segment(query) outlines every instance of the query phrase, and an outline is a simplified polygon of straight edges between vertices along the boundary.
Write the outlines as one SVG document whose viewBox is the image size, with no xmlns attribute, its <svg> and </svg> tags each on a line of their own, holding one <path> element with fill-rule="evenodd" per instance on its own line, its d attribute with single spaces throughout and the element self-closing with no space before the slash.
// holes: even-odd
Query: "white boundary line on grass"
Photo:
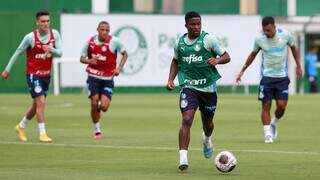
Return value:
<svg viewBox="0 0 320 180">
<path fill-rule="evenodd" d="M 178 148 L 168 147 L 162 147 L 142 146 L 122 146 L 102 145 L 98 145 L 78 144 L 72 144 L 52 143 L 48 143 L 46 144 L 42 143 L 22 142 L 21 142 L 0 141 L 0 144 L 4 144 L 25 145 L 33 145 L 44 146 L 65 147 L 69 147 L 90 148 L 96 148 L 117 149 L 121 149 L 142 150 L 153 150 L 170 151 L 174 151 L 178 150 Z M 320 152 L 297 151 L 293 151 L 275 150 L 259 150 L 239 149 L 232 149 L 228 151 L 238 152 L 257 153 L 271 153 L 280 154 L 309 155 L 313 155 L 320 156 Z M 203 149 L 199 148 L 189 148 L 189 150 L 196 151 L 200 151 Z M 220 151 L 226 149 L 215 149 Z"/>
</svg>

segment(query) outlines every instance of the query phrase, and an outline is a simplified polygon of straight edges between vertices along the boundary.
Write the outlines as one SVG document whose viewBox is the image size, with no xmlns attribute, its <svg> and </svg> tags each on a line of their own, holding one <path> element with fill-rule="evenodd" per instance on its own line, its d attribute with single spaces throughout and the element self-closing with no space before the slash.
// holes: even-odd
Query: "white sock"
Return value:
<svg viewBox="0 0 320 180">
<path fill-rule="evenodd" d="M 42 135 L 46 134 L 45 125 L 45 123 L 38 123 L 39 131 L 40 135 Z"/>
<path fill-rule="evenodd" d="M 29 120 L 24 116 L 20 122 L 19 125 L 20 128 L 26 128 L 29 122 Z"/>
<path fill-rule="evenodd" d="M 101 122 L 98 122 L 93 124 L 95 133 L 101 132 L 100 123 Z"/>
<path fill-rule="evenodd" d="M 271 129 L 270 125 L 265 125 L 263 126 L 264 134 L 265 136 L 270 135 L 272 135 L 271 130 Z"/>
<path fill-rule="evenodd" d="M 271 124 L 276 125 L 280 119 L 279 119 L 275 117 L 273 117 L 271 121 Z"/>
<path fill-rule="evenodd" d="M 211 145 L 212 144 L 211 139 L 212 135 L 208 137 L 206 136 L 204 132 L 203 131 L 203 136 L 204 138 L 203 139 L 205 144 L 207 145 Z"/>
<path fill-rule="evenodd" d="M 186 150 L 179 150 L 180 158 L 180 164 L 183 164 L 188 163 L 187 156 L 188 151 Z"/>
</svg>

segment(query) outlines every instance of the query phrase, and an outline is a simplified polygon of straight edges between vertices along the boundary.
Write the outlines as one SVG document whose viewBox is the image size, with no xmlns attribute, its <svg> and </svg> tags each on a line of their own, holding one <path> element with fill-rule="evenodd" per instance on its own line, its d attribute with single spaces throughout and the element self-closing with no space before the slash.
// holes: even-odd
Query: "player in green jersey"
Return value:
<svg viewBox="0 0 320 180">
<path fill-rule="evenodd" d="M 211 35 L 201 30 L 201 16 L 196 12 L 188 12 L 185 16 L 185 26 L 188 32 L 177 39 L 174 51 L 174 56 L 171 64 L 167 88 L 169 90 L 173 90 L 175 86 L 173 81 L 178 73 L 179 86 L 182 88 L 180 96 L 180 110 L 182 114 L 182 121 L 179 133 L 179 155 L 180 153 L 179 169 L 182 171 L 188 169 L 188 162 L 187 155 L 190 138 L 190 129 L 192 125 L 195 113 L 198 107 L 201 113 L 201 117 L 203 126 L 203 151 L 205 158 L 209 159 L 212 155 L 213 151 L 213 145 L 211 140 L 211 136 L 214 128 L 213 119 L 216 108 L 217 101 L 216 86 L 216 81 L 221 77 L 215 66 L 219 64 L 227 64 L 230 60 L 230 56 L 220 44 L 216 36 Z"/>
</svg>

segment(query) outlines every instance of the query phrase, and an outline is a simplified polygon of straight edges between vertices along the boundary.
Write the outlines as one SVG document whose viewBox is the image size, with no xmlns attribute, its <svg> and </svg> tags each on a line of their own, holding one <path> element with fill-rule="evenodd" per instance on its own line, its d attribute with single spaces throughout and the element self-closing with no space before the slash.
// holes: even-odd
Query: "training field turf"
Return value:
<svg viewBox="0 0 320 180">
<path fill-rule="evenodd" d="M 216 148 L 214 155 L 221 150 L 230 150 L 235 154 L 238 160 L 238 164 L 235 170 L 229 174 L 221 174 L 214 167 L 213 159 L 207 161 L 202 155 L 201 132 L 201 125 L 198 113 L 195 119 L 191 133 L 191 141 L 189 155 L 189 168 L 187 172 L 180 173 L 178 169 L 178 157 L 177 138 L 180 121 L 180 113 L 178 107 L 178 94 L 117 94 L 113 96 L 113 101 L 108 113 L 104 115 L 102 123 L 103 133 L 103 140 L 97 141 L 92 139 L 92 126 L 89 116 L 89 102 L 85 94 L 79 95 L 63 95 L 56 97 L 49 95 L 47 100 L 46 119 L 47 132 L 54 142 L 50 144 L 38 144 L 38 130 L 35 118 L 27 127 L 28 142 L 20 143 L 13 127 L 20 121 L 31 101 L 28 94 L 12 95 L 0 94 L 0 180 L 15 180 L 19 179 L 28 180 L 47 180 L 60 179 L 87 180 L 105 179 L 152 180 L 158 179 L 165 180 L 212 179 L 216 180 L 225 179 L 246 180 L 250 179 L 261 180 L 303 180 L 320 180 L 320 96 L 307 95 L 290 97 L 286 114 L 279 126 L 279 135 L 274 144 L 264 144 L 260 116 L 260 106 L 255 95 L 248 96 L 242 95 L 219 95 L 217 112 L 215 117 L 216 127 L 213 140 Z"/>
</svg>

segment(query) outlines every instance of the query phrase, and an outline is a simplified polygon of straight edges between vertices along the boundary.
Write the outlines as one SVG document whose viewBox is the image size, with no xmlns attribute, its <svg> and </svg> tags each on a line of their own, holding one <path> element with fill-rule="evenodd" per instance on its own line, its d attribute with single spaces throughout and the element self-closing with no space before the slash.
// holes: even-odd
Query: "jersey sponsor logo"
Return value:
<svg viewBox="0 0 320 180">
<path fill-rule="evenodd" d="M 87 70 L 90 74 L 94 74 L 98 76 L 102 76 L 104 73 L 101 71 L 88 67 L 87 66 Z"/>
<path fill-rule="evenodd" d="M 52 54 L 50 53 L 42 53 L 40 54 L 36 54 L 35 57 L 37 59 L 44 59 L 42 60 L 49 58 L 51 58 Z"/>
<path fill-rule="evenodd" d="M 36 73 L 38 75 L 46 75 L 50 74 L 50 70 L 45 71 L 39 70 L 37 70 Z"/>
<path fill-rule="evenodd" d="M 187 80 L 187 78 L 184 82 L 185 84 L 190 85 L 199 85 L 206 84 L 206 80 L 207 81 L 205 77 L 204 79 L 192 80 Z"/>
<path fill-rule="evenodd" d="M 192 54 L 186 57 L 182 57 L 182 61 L 187 63 L 190 64 L 193 62 L 199 62 L 203 61 L 203 57 L 201 56 L 197 56 L 194 54 Z"/>
<path fill-rule="evenodd" d="M 124 42 L 124 46 L 128 54 L 128 58 L 126 64 L 122 70 L 123 74 L 128 75 L 135 74 L 142 70 L 146 63 L 148 58 L 148 45 L 146 41 L 146 39 L 143 33 L 138 28 L 131 26 L 125 26 L 121 27 L 115 31 L 114 35 L 119 38 L 121 42 Z M 127 40 L 130 39 L 130 41 Z"/>
<path fill-rule="evenodd" d="M 107 59 L 107 57 L 102 55 L 98 53 L 96 54 L 92 54 L 92 57 L 95 59 L 102 61 L 106 61 Z"/>
</svg>

